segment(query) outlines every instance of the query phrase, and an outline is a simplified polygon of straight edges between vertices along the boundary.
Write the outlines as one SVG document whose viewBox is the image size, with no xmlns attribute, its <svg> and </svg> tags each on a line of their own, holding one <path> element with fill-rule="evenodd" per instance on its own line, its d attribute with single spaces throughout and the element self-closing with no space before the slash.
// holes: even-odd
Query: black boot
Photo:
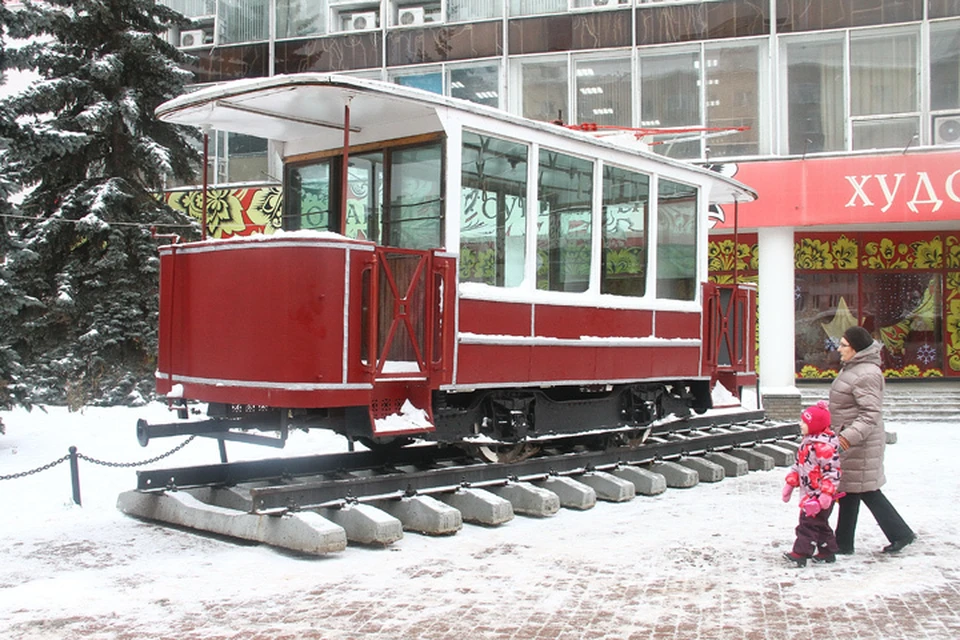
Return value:
<svg viewBox="0 0 960 640">
<path fill-rule="evenodd" d="M 783 553 L 784 558 L 798 567 L 805 567 L 807 562 L 807 557 L 795 553 L 791 551 Z"/>
<path fill-rule="evenodd" d="M 915 536 L 912 534 L 908 536 L 892 542 L 883 548 L 882 552 L 890 554 L 893 553 L 897 553 L 910 544 L 915 540 Z"/>
</svg>

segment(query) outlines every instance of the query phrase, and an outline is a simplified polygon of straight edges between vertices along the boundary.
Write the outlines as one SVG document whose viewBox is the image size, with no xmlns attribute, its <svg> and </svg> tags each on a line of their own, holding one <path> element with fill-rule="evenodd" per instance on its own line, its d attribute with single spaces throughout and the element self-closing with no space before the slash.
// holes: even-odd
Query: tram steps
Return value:
<svg viewBox="0 0 960 640">
<path fill-rule="evenodd" d="M 917 383 L 888 383 L 884 394 L 884 418 L 886 422 L 960 422 L 960 384 L 936 382 L 927 384 Z M 805 406 L 828 398 L 830 385 L 800 385 L 802 402 Z"/>
</svg>

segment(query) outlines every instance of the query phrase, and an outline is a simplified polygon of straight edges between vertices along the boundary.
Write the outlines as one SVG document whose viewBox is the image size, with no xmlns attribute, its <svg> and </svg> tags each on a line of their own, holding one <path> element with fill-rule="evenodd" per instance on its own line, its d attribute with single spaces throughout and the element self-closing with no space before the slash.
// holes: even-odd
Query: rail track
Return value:
<svg viewBox="0 0 960 640">
<path fill-rule="evenodd" d="M 706 416 L 658 424 L 627 444 L 608 446 L 612 440 L 590 436 L 588 440 L 565 438 L 539 440 L 523 460 L 495 463 L 478 462 L 459 448 L 439 445 L 410 446 L 392 451 L 365 451 L 142 471 L 137 472 L 137 489 L 120 494 L 118 508 L 133 516 L 264 543 L 308 554 L 322 554 L 341 551 L 350 543 L 385 545 L 399 540 L 405 530 L 437 535 L 456 533 L 465 521 L 494 526 L 508 521 L 518 514 L 539 517 L 551 516 L 561 508 L 589 509 L 597 500 L 626 501 L 638 494 L 653 495 L 671 487 L 691 487 L 702 481 L 712 482 L 751 471 L 790 464 L 799 430 L 797 423 L 767 423 L 760 411 Z"/>
</svg>

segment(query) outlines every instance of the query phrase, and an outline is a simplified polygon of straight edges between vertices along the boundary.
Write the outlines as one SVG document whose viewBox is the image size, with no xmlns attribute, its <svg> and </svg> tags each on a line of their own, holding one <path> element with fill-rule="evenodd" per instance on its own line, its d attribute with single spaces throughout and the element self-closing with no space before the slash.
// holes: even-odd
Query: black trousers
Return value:
<svg viewBox="0 0 960 640">
<path fill-rule="evenodd" d="M 838 500 L 839 510 L 836 531 L 836 539 L 840 550 L 853 551 L 858 515 L 861 501 L 868 507 L 885 536 L 891 542 L 908 538 L 914 535 L 910 528 L 886 497 L 878 490 L 861 493 L 848 493 Z"/>
</svg>

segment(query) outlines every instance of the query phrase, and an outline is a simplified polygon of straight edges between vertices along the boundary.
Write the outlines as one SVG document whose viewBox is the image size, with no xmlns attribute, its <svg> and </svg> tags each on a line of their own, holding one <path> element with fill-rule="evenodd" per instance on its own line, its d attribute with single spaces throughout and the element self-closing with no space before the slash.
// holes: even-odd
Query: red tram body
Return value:
<svg viewBox="0 0 960 640">
<path fill-rule="evenodd" d="M 285 199 L 306 202 L 308 196 L 289 190 L 298 167 L 320 162 L 333 194 L 338 170 L 343 172 L 338 196 L 329 196 L 326 228 L 162 246 L 157 390 L 164 395 L 220 405 L 220 418 L 229 419 L 252 407 L 278 418 L 261 426 L 327 427 L 374 444 L 412 435 L 452 442 L 480 435 L 507 442 L 550 433 L 647 424 L 678 408 L 707 409 L 716 380 L 733 390 L 754 380 L 753 289 L 706 283 L 706 206 L 712 202 L 753 198 L 749 188 L 705 170 L 599 141 L 589 136 L 402 87 L 347 78 L 309 75 L 233 83 L 182 97 L 157 110 L 164 119 L 268 136 L 285 143 Z M 388 213 L 362 228 L 382 235 L 379 243 L 348 232 L 342 216 L 357 197 L 345 185 L 356 176 L 349 159 L 398 137 L 378 121 L 387 112 L 416 136 L 439 135 L 439 241 L 420 247 L 389 245 Z M 514 181 L 522 187 L 516 206 L 537 206 L 518 233 L 516 270 L 524 269 L 526 288 L 465 281 L 458 261 L 469 248 L 458 194 L 480 171 L 467 131 L 504 133 L 530 167 Z M 559 269 L 555 287 L 541 275 L 545 260 L 570 255 L 561 232 L 546 231 L 550 211 L 563 210 L 563 193 L 548 203 L 547 191 L 562 189 L 543 178 L 549 148 L 570 149 L 594 183 L 579 221 L 597 220 L 581 244 L 598 248 L 580 282 Z M 652 176 L 642 209 L 641 256 L 650 263 L 633 271 L 634 286 L 646 293 L 630 297 L 608 294 L 611 268 L 602 262 L 614 246 L 611 217 L 632 202 L 613 203 L 607 168 L 625 166 L 631 156 L 642 161 L 636 177 Z M 668 229 L 653 220 L 676 206 L 663 186 L 668 179 L 692 185 L 686 203 L 695 208 L 696 228 L 687 231 L 696 252 L 685 289 L 672 294 L 667 276 Z M 502 253 L 495 269 L 508 272 L 505 190 L 485 175 L 475 188 L 498 196 L 500 205 L 492 247 Z M 303 130 L 305 118 L 328 124 L 338 119 L 341 131 L 356 136 L 355 146 Z M 389 165 L 376 178 L 399 193 L 398 176 L 426 165 L 421 161 Z M 424 419 L 389 424 L 407 402 L 424 412 Z M 319 103 L 296 91 L 329 93 L 330 111 L 318 114 Z M 400 210 L 402 196 L 381 196 L 380 208 Z M 367 113 L 364 99 L 376 102 Z"/>
</svg>

